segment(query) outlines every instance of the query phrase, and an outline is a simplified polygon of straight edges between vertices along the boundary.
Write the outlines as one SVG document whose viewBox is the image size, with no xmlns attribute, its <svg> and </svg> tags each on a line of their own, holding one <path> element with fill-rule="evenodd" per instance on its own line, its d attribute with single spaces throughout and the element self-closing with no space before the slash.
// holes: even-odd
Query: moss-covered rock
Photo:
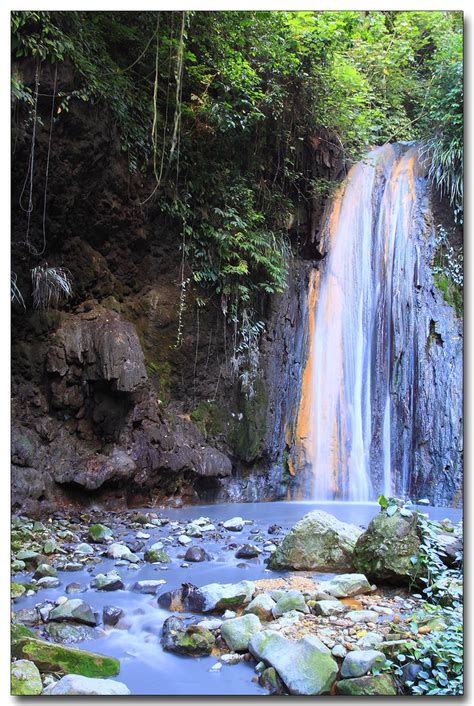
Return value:
<svg viewBox="0 0 474 706">
<path fill-rule="evenodd" d="M 215 644 L 215 637 L 211 631 L 203 627 L 196 625 L 191 625 L 186 627 L 182 619 L 172 616 L 163 623 L 163 636 L 162 641 L 163 649 L 181 654 L 196 657 L 210 655 Z"/>
<path fill-rule="evenodd" d="M 336 686 L 336 691 L 338 695 L 358 696 L 393 696 L 397 694 L 392 677 L 387 674 L 373 676 L 366 676 L 358 678 L 344 679 L 338 682 Z"/>
<path fill-rule="evenodd" d="M 155 549 L 151 548 L 145 551 L 144 556 L 145 561 L 152 563 L 160 562 L 161 563 L 167 563 L 171 562 L 171 559 L 167 552 L 161 549 Z"/>
<path fill-rule="evenodd" d="M 354 561 L 358 570 L 377 582 L 387 582 L 399 585 L 407 584 L 419 578 L 422 564 L 417 558 L 420 550 L 421 536 L 416 513 L 402 514 L 398 508 L 393 514 L 387 514 L 387 510 L 382 510 L 372 519 L 366 531 L 361 534 L 356 543 L 354 550 Z"/>
<path fill-rule="evenodd" d="M 43 689 L 40 672 L 34 663 L 28 660 L 19 660 L 11 664 L 11 694 L 15 696 L 22 696 L 37 695 L 41 694 Z"/>
<path fill-rule="evenodd" d="M 23 595 L 26 591 L 25 587 L 21 584 L 12 581 L 11 586 L 11 597 L 13 600 Z"/>
<path fill-rule="evenodd" d="M 341 522 L 328 513 L 317 510 L 307 514 L 295 525 L 285 537 L 281 544 L 269 559 L 268 566 L 273 569 L 290 568 L 301 570 L 338 571 L 353 570 L 353 550 L 361 531 L 358 527 Z"/>
<path fill-rule="evenodd" d="M 329 693 L 336 679 L 338 667 L 326 646 L 315 636 L 306 636 L 296 641 L 289 640 L 277 632 L 268 630 L 254 634 L 249 641 L 249 650 L 258 661 L 263 660 L 268 666 L 273 666 L 291 694 L 309 696 Z"/>
<path fill-rule="evenodd" d="M 41 672 L 60 672 L 68 674 L 78 674 L 91 677 L 105 677 L 117 675 L 120 670 L 120 662 L 115 658 L 70 647 L 50 643 L 40 639 L 27 638 L 16 639 L 12 645 L 12 655 L 19 659 L 26 659 L 34 662 Z"/>
<path fill-rule="evenodd" d="M 258 616 L 251 613 L 246 615 L 225 621 L 221 628 L 221 635 L 225 642 L 231 650 L 236 652 L 247 651 L 249 640 L 253 634 L 262 630 L 262 625 Z"/>
<path fill-rule="evenodd" d="M 107 539 L 111 539 L 113 535 L 111 529 L 104 525 L 99 523 L 90 526 L 88 530 L 89 539 L 95 543 L 104 543 Z"/>
</svg>

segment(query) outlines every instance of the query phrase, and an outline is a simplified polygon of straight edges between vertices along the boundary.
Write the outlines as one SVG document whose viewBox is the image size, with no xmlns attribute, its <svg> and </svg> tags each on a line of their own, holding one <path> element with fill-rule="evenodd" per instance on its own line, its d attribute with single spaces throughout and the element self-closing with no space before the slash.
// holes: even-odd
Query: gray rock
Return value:
<svg viewBox="0 0 474 706">
<path fill-rule="evenodd" d="M 331 653 L 334 657 L 343 658 L 347 655 L 347 650 L 343 645 L 338 643 L 332 648 Z"/>
<path fill-rule="evenodd" d="M 274 667 L 280 677 L 291 694 L 308 696 L 329 693 L 337 675 L 338 669 L 337 664 L 324 644 L 314 636 L 306 636 L 297 641 L 291 641 L 282 636 L 277 632 L 266 630 L 253 635 L 249 642 L 249 650 L 257 660 L 262 660 L 268 665 Z"/>
<path fill-rule="evenodd" d="M 374 632 L 370 632 L 357 640 L 356 644 L 359 648 L 364 650 L 369 649 L 378 649 L 382 644 L 384 640 L 383 636 L 378 633 Z"/>
<path fill-rule="evenodd" d="M 223 584 L 213 583 L 200 587 L 196 592 L 195 601 L 196 599 L 197 610 L 204 613 L 247 605 L 252 599 L 255 588 L 255 584 L 250 581 L 242 581 L 235 584 Z"/>
<path fill-rule="evenodd" d="M 57 570 L 53 567 L 45 563 L 40 563 L 37 568 L 33 575 L 34 579 L 40 579 L 46 577 L 57 577 Z"/>
<path fill-rule="evenodd" d="M 276 605 L 275 601 L 267 594 L 263 593 L 256 595 L 254 599 L 248 604 L 244 610 L 244 614 L 252 613 L 259 617 L 261 620 L 268 621 L 273 620 L 273 610 Z"/>
<path fill-rule="evenodd" d="M 50 622 L 45 628 L 45 632 L 56 642 L 67 644 L 79 643 L 85 640 L 89 640 L 96 639 L 104 635 L 102 632 L 96 628 L 89 626 L 90 625 L 68 623 L 64 622 Z"/>
<path fill-rule="evenodd" d="M 39 579 L 36 585 L 38 589 L 50 589 L 57 588 L 61 583 L 59 579 L 55 577 L 51 576 L 46 576 L 40 579 Z"/>
<path fill-rule="evenodd" d="M 86 555 L 93 555 L 94 551 L 93 547 L 89 544 L 85 543 L 81 543 L 76 546 L 76 547 L 74 551 L 79 554 Z"/>
<path fill-rule="evenodd" d="M 127 546 L 119 543 L 112 543 L 107 549 L 107 556 L 114 559 L 122 559 L 132 563 L 135 563 L 139 561 L 139 558 L 134 554 L 131 551 Z"/>
<path fill-rule="evenodd" d="M 374 611 L 368 610 L 353 610 L 355 611 L 350 611 L 344 616 L 348 619 L 356 623 L 377 622 L 379 617 L 378 613 Z"/>
<path fill-rule="evenodd" d="M 230 519 L 223 522 L 223 526 L 226 530 L 240 532 L 247 522 L 240 517 L 234 517 Z"/>
<path fill-rule="evenodd" d="M 274 618 L 277 618 L 293 610 L 303 613 L 309 613 L 310 611 L 301 592 L 297 590 L 289 590 L 284 593 L 277 601 L 272 610 Z"/>
<path fill-rule="evenodd" d="M 102 679 L 92 678 L 74 674 L 69 674 L 64 676 L 57 682 L 46 687 L 43 692 L 44 695 L 60 696 L 63 695 L 82 695 L 91 696 L 95 695 L 102 696 L 119 696 L 130 695 L 131 693 L 127 686 L 121 682 L 109 679 Z"/>
<path fill-rule="evenodd" d="M 314 606 L 314 613 L 317 615 L 327 616 L 336 615 L 344 612 L 347 610 L 346 606 L 339 601 L 335 600 L 322 600 L 316 602 Z"/>
<path fill-rule="evenodd" d="M 98 590 L 105 591 L 112 591 L 124 589 L 125 585 L 120 576 L 116 571 L 111 571 L 106 574 L 98 574 L 91 582 L 91 586 Z"/>
<path fill-rule="evenodd" d="M 206 619 L 198 622 L 197 625 L 211 631 L 215 631 L 221 628 L 223 621 L 218 618 L 213 619 Z"/>
<path fill-rule="evenodd" d="M 341 676 L 344 678 L 360 677 L 368 673 L 371 668 L 377 664 L 381 667 L 385 661 L 385 656 L 382 652 L 375 650 L 355 650 L 348 653 L 344 660 L 341 670 Z"/>
<path fill-rule="evenodd" d="M 248 651 L 248 642 L 252 635 L 262 630 L 262 626 L 258 617 L 253 614 L 250 614 L 239 617 L 224 622 L 221 628 L 221 635 L 224 640 L 230 649 L 236 652 Z"/>
<path fill-rule="evenodd" d="M 215 637 L 211 631 L 197 625 L 191 625 L 186 627 L 183 620 L 172 616 L 163 623 L 163 631 L 162 644 L 164 650 L 196 657 L 210 655 L 215 644 Z"/>
<path fill-rule="evenodd" d="M 155 595 L 161 586 L 162 586 L 167 582 L 161 578 L 160 580 L 143 580 L 136 582 L 133 586 L 132 590 L 137 593 L 148 594 Z"/>
<path fill-rule="evenodd" d="M 331 515 L 325 512 L 317 510 L 307 514 L 295 525 L 285 537 L 280 545 L 270 557 L 268 564 L 269 568 L 274 569 L 289 568 L 301 570 L 338 571 L 349 570 L 353 569 L 353 550 L 358 537 L 362 531 L 358 527 L 341 522 Z"/>
<path fill-rule="evenodd" d="M 351 597 L 355 595 L 369 593 L 372 591 L 372 587 L 365 576 L 362 574 L 342 574 L 335 577 L 329 581 L 320 582 L 318 588 L 321 591 L 337 598 L 342 598 Z"/>
<path fill-rule="evenodd" d="M 88 625 L 95 626 L 97 622 L 90 606 L 81 599 L 66 599 L 63 603 L 52 610 L 49 614 L 49 621 L 65 621 L 81 623 Z"/>
</svg>

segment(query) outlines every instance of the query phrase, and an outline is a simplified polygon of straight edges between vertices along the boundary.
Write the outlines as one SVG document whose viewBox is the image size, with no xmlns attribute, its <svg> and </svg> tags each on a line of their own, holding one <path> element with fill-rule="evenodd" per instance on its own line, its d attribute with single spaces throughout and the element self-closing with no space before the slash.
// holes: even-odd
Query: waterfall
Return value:
<svg viewBox="0 0 474 706">
<path fill-rule="evenodd" d="M 323 227 L 322 248 L 326 253 L 319 271 L 315 271 L 311 282 L 313 307 L 309 329 L 309 353 L 304 375 L 297 434 L 299 463 L 309 469 L 310 487 L 304 494 L 318 500 L 366 501 L 375 499 L 378 493 L 407 492 L 409 458 L 404 451 L 403 468 L 397 468 L 396 490 L 393 463 L 394 437 L 393 380 L 403 356 L 403 374 L 408 376 L 407 388 L 411 391 L 405 404 L 413 406 L 413 390 L 416 367 L 414 338 L 416 318 L 415 291 L 419 265 L 420 203 L 426 192 L 415 146 L 407 145 L 386 145 L 372 151 L 350 171 L 346 181 L 333 198 Z M 399 330 L 403 330 L 404 345 L 400 350 L 394 350 Z"/>
</svg>

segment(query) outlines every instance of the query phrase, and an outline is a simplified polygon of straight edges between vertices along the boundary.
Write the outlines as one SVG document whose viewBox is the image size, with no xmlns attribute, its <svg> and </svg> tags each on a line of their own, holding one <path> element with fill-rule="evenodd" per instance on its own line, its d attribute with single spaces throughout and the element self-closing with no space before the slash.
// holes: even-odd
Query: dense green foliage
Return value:
<svg viewBox="0 0 474 706">
<path fill-rule="evenodd" d="M 328 176 L 308 168 L 307 153 L 311 140 L 325 140 L 350 163 L 372 145 L 399 140 L 420 140 L 425 146 L 432 177 L 449 197 L 458 215 L 462 206 L 462 14 L 458 12 L 352 11 L 168 12 L 13 11 L 13 97 L 33 110 L 35 87 L 22 82 L 21 62 L 33 56 L 40 72 L 43 62 L 72 62 L 78 76 L 77 87 L 68 93 L 59 90 L 55 116 L 60 120 L 75 101 L 90 101 L 113 115 L 132 171 L 140 171 L 152 178 L 144 203 L 155 202 L 182 232 L 182 303 L 190 281 L 198 285 L 203 302 L 216 293 L 229 320 L 240 321 L 261 306 L 263 294 L 281 291 L 285 287 L 289 252 L 288 226 L 300 206 L 322 201 L 328 192 Z M 301 247 L 297 237 L 290 247 Z"/>
<path fill-rule="evenodd" d="M 412 502 L 408 501 L 402 504 L 398 499 L 381 496 L 378 500 L 382 508 L 391 514 L 398 512 L 409 514 L 416 512 L 422 541 L 419 554 L 412 557 L 413 564 L 422 564 L 424 587 L 421 594 L 413 593 L 414 597 L 421 599 L 420 606 L 413 615 L 410 624 L 411 633 L 418 638 L 413 644 L 400 651 L 395 660 L 387 660 L 382 669 L 395 673 L 401 680 L 413 695 L 444 695 L 455 696 L 463 693 L 463 584 L 462 553 L 457 554 L 454 568 L 447 568 L 445 561 L 446 554 L 438 540 L 440 532 L 450 530 L 454 533 L 459 531 L 460 527 L 445 526 L 441 523 L 429 519 L 428 515 L 416 510 Z M 407 679 L 404 671 L 410 664 L 415 668 L 412 673 L 412 677 Z M 420 626 L 428 627 L 428 631 L 420 639 L 419 630 Z M 374 671 L 378 674 L 381 670 L 378 666 Z"/>
</svg>

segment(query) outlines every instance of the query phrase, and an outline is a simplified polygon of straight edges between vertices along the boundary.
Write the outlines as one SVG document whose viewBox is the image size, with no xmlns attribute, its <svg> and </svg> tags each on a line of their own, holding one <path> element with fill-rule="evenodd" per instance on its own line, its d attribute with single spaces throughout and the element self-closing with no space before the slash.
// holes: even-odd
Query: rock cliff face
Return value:
<svg viewBox="0 0 474 706">
<path fill-rule="evenodd" d="M 108 507 L 181 499 L 265 500 L 286 497 L 288 487 L 295 484 L 291 431 L 301 392 L 301 376 L 307 353 L 309 276 L 321 261 L 319 222 L 323 205 L 315 200 L 304 213 L 300 208 L 288 227 L 297 255 L 290 264 L 287 291 L 259 304 L 259 316 L 266 324 L 260 347 L 261 376 L 257 381 L 255 397 L 247 401 L 230 373 L 228 342 L 232 333 L 226 331 L 218 300 L 203 309 L 196 305 L 197 292 L 188 291 L 181 321 L 182 339 L 177 346 L 181 251 L 180 232 L 174 221 L 160 210 L 158 198 L 143 203 L 155 186 L 144 176 L 130 173 L 112 120 L 96 106 L 77 102 L 54 126 L 45 221 L 46 243 L 40 262 L 70 269 L 74 296 L 59 311 L 37 312 L 31 306 L 31 268 L 39 264 L 43 229 L 42 217 L 49 130 L 38 129 L 33 205 L 30 221 L 30 247 L 25 247 L 26 215 L 19 206 L 32 140 L 23 120 L 13 120 L 12 225 L 12 267 L 28 308 L 12 307 L 12 501 L 16 510 L 45 513 L 63 504 L 97 502 Z M 401 377 L 395 433 L 400 440 L 400 453 L 410 448 L 412 491 L 422 495 L 433 477 L 431 458 L 442 459 L 432 497 L 437 503 L 454 497 L 460 485 L 460 324 L 428 278 L 420 288 L 421 308 L 430 315 L 420 319 L 413 362 L 418 368 L 417 437 L 406 439 L 407 388 Z M 340 150 L 327 151 L 330 139 L 308 138 L 303 145 L 305 170 L 333 181 L 342 176 L 344 165 Z M 74 69 L 63 62 L 58 68 L 58 83 L 63 91 L 74 91 Z M 43 68 L 42 89 L 46 95 L 52 90 L 54 71 Z M 26 83 L 34 84 L 34 65 L 21 67 Z M 47 117 L 51 104 L 40 99 L 38 110 Z"/>
</svg>

